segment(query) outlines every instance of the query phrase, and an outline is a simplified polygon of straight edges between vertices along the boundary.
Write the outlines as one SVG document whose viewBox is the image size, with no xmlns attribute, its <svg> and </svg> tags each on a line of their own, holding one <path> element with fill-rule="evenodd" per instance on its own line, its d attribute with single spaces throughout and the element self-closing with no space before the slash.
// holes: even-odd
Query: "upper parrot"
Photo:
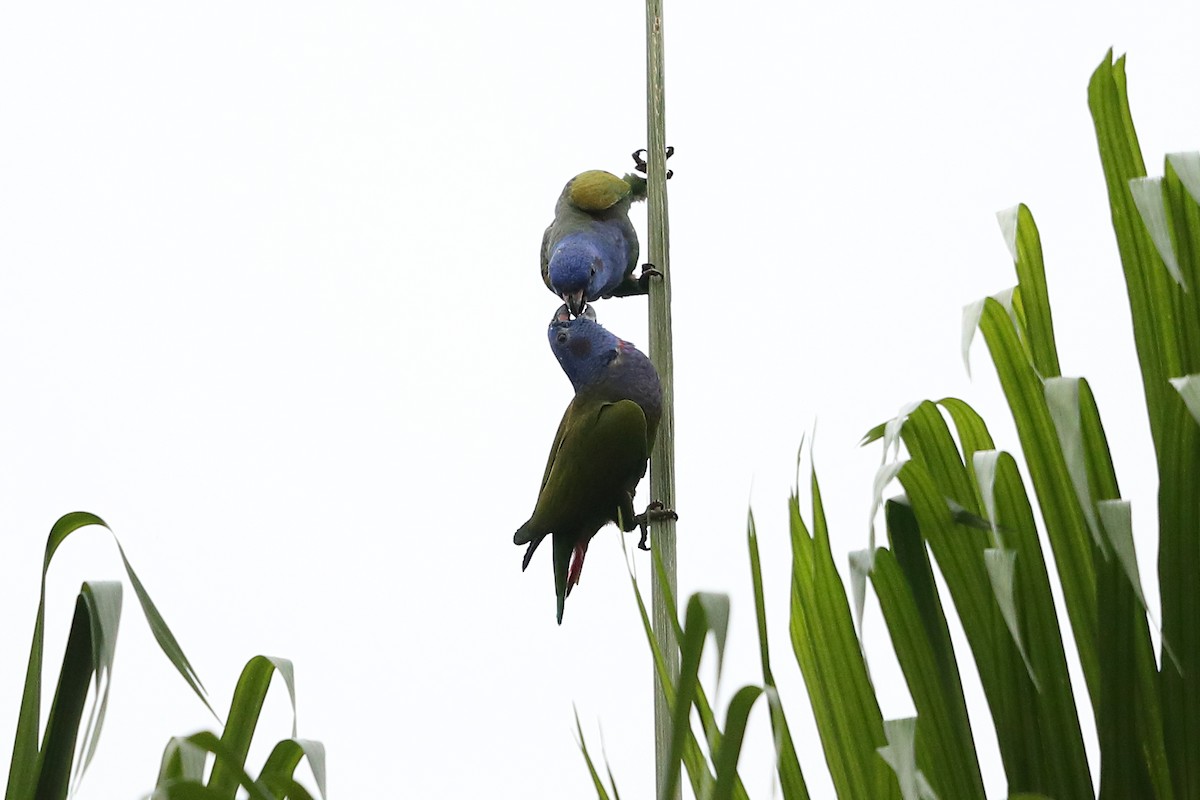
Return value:
<svg viewBox="0 0 1200 800">
<path fill-rule="evenodd" d="M 606 297 L 647 293 L 649 276 L 655 271 L 644 269 L 639 279 L 631 276 L 638 262 L 639 246 L 637 236 L 628 216 L 632 201 L 646 198 L 646 179 L 631 173 L 622 178 L 603 170 L 591 170 L 577 175 L 566 184 L 556 204 L 554 220 L 544 232 L 540 256 L 542 276 L 548 288 L 564 300 L 572 315 L 579 316 L 587 302 Z"/>
<path fill-rule="evenodd" d="M 647 517 L 635 515 L 632 502 L 636 487 L 645 471 L 661 415 L 662 395 L 658 374 L 650 360 L 632 345 L 614 336 L 587 315 L 572 320 L 565 304 L 556 314 L 548 329 L 550 345 L 576 392 L 558 427 L 532 517 L 514 534 L 514 544 L 528 544 L 522 568 L 527 568 L 536 548 L 547 535 L 552 535 L 554 576 L 557 599 L 557 620 L 561 624 L 566 595 L 578 581 L 590 539 L 611 520 L 629 532 Z"/>
</svg>

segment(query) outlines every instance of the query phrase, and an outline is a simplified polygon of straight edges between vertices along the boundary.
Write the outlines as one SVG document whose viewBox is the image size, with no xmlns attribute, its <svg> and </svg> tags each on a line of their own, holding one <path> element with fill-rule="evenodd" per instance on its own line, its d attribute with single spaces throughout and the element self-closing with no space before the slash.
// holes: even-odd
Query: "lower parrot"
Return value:
<svg viewBox="0 0 1200 800">
<path fill-rule="evenodd" d="M 590 539 L 605 525 L 615 521 L 627 532 L 644 523 L 649 513 L 636 516 L 632 503 L 638 481 L 644 476 L 661 415 L 662 395 L 659 377 L 651 361 L 631 344 L 613 335 L 587 315 L 571 319 L 569 305 L 560 307 L 547 330 L 551 348 L 576 391 L 563 416 L 552 446 L 533 514 L 514 534 L 514 544 L 528 545 L 521 568 L 525 570 L 540 542 L 551 535 L 558 624 L 562 622 L 565 599 L 579 579 Z M 656 517 L 674 513 L 658 511 Z"/>
</svg>

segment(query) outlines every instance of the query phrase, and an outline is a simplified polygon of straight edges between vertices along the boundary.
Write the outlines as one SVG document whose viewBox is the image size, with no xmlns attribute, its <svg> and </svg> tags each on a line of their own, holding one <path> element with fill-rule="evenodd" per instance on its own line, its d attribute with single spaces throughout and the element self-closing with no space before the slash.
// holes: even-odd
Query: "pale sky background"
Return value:
<svg viewBox="0 0 1200 800">
<path fill-rule="evenodd" d="M 223 712 L 244 661 L 260 652 L 295 660 L 301 735 L 326 743 L 331 797 L 375 797 L 385 782 L 410 797 L 586 797 L 592 792 L 572 735 L 572 702 L 597 750 L 602 725 L 612 768 L 626 797 L 652 796 L 651 667 L 614 529 L 599 536 L 558 628 L 547 550 L 524 573 L 510 535 L 530 514 L 548 449 L 571 389 L 547 347 L 544 328 L 559 302 L 541 284 L 535 253 L 563 182 L 584 169 L 628 170 L 630 152 L 644 145 L 644 11 L 640 2 L 543 2 L 6 3 L 0 10 L 0 360 L 5 378 L 0 423 L 0 598 L 6 657 L 0 660 L 0 760 L 9 760 L 46 532 L 63 512 L 88 509 L 108 520 Z M 1040 222 L 1064 372 L 1091 378 L 1135 519 L 1150 596 L 1155 599 L 1152 457 L 1121 277 L 1086 98 L 1087 79 L 1110 45 L 1128 54 L 1131 103 L 1149 166 L 1161 172 L 1162 154 L 1199 146 L 1197 3 L 667 3 L 667 140 L 677 148 L 670 190 L 675 333 L 680 592 L 729 591 L 734 611 L 720 705 L 759 674 L 744 531 L 749 502 L 759 522 L 778 679 L 815 797 L 832 793 L 786 632 L 789 553 L 785 509 L 800 439 L 818 420 L 817 453 L 839 566 L 865 542 L 877 448 L 858 449 L 859 436 L 910 400 L 960 395 L 984 413 L 1002 447 L 1017 447 L 985 349 L 977 345 L 971 383 L 958 356 L 961 306 L 1016 281 L 993 213 L 1023 200 Z M 135 798 L 150 790 L 166 739 L 215 724 L 158 650 L 127 591 L 107 728 L 80 798 Z M 108 535 L 98 528 L 71 539 L 51 569 L 47 658 L 57 665 L 79 582 L 123 577 Z M 885 717 L 912 714 L 876 610 L 867 616 L 868 650 Z M 771 753 L 765 713 L 756 710 L 741 773 L 755 798 L 771 796 Z M 966 669 L 989 795 L 1001 797 L 1005 783 L 973 666 Z M 599 320 L 621 337 L 646 346 L 644 298 L 599 303 Z M 287 732 L 285 692 L 275 687 L 253 759 Z"/>
</svg>

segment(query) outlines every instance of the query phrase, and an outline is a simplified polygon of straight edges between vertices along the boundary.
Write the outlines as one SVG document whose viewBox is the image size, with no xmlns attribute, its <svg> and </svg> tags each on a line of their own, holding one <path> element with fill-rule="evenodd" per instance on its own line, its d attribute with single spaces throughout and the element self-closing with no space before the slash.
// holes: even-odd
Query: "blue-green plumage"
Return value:
<svg viewBox="0 0 1200 800">
<path fill-rule="evenodd" d="M 558 427 L 532 517 L 514 535 L 514 543 L 528 545 L 522 567 L 526 569 L 535 550 L 547 535 L 552 537 L 557 616 L 561 625 L 565 598 L 579 578 L 589 541 L 606 523 L 615 522 L 628 531 L 637 526 L 632 501 L 638 483 L 643 476 L 661 415 L 662 397 L 658 375 L 649 359 L 630 344 L 614 336 L 589 317 L 570 319 L 567 306 L 561 307 L 547 331 L 553 351 L 576 391 Z"/>
</svg>

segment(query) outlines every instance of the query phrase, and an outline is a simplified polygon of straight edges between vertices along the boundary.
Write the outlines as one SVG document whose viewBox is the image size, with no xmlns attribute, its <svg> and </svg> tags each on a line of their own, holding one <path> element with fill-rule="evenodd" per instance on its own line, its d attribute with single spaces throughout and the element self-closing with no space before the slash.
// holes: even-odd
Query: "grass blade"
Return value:
<svg viewBox="0 0 1200 800">
<path fill-rule="evenodd" d="M 241 777 L 245 772 L 245 762 L 272 677 L 277 670 L 282 675 L 288 687 L 293 709 L 293 738 L 295 734 L 295 696 L 291 662 L 284 659 L 266 657 L 259 655 L 249 660 L 242 672 L 234 692 L 229 717 L 222 734 L 220 750 L 212 750 L 217 756 L 208 785 L 229 800 L 233 800 Z"/>
<path fill-rule="evenodd" d="M 980 324 L 1012 413 L 1046 525 L 1085 678 L 1095 708 L 1098 701 L 1099 671 L 1097 651 L 1097 622 L 1094 611 L 1096 580 L 1092 557 L 1092 536 L 1059 442 L 1058 433 L 1047 404 L 1043 382 L 1027 359 L 1008 314 L 999 303 L 989 299 L 985 302 Z"/>
<path fill-rule="evenodd" d="M 927 638 L 926 627 L 900 566 L 891 551 L 881 548 L 876 551 L 871 577 L 894 648 L 916 707 L 918 717 L 924 721 L 917 745 L 924 772 L 940 796 L 964 799 L 985 797 L 982 780 L 969 726 L 966 722 L 966 709 L 956 670 L 949 674 L 939 668 L 937 657 Z"/>
<path fill-rule="evenodd" d="M 790 499 L 793 570 L 790 630 L 794 651 L 801 668 L 835 788 L 840 797 L 898 798 L 898 787 L 893 776 L 874 749 L 885 744 L 882 720 L 855 631 L 845 590 L 833 562 L 819 489 L 814 470 L 812 483 L 813 527 L 811 535 L 800 514 L 797 492 Z"/>
<path fill-rule="evenodd" d="M 296 789 L 298 785 L 294 779 L 294 772 L 302 759 L 307 758 L 317 784 L 319 794 L 324 799 L 326 795 L 325 768 L 325 752 L 323 744 L 317 741 L 293 738 L 278 741 L 267 759 L 259 775 L 259 784 L 281 798 L 286 794 L 296 799 Z M 304 796 L 309 795 L 305 789 Z"/>
<path fill-rule="evenodd" d="M 156 785 L 160 786 L 168 783 L 203 782 L 208 752 L 183 737 L 172 737 L 165 748 Z"/>
<path fill-rule="evenodd" d="M 1021 329 L 1032 363 L 1043 378 L 1058 376 L 1060 371 L 1039 232 L 1031 212 L 1024 203 L 998 214 L 1017 273 L 1019 286 L 1018 292 L 1023 321 Z"/>
<path fill-rule="evenodd" d="M 113 534 L 115 541 L 126 572 L 147 622 L 160 648 L 196 695 L 215 717 L 219 718 L 210 703 L 205 689 L 198 676 L 166 622 L 150 597 L 126 556 L 123 547 Z"/>
<path fill-rule="evenodd" d="M 777 766 L 784 797 L 790 800 L 808 800 L 809 794 L 798 759 L 788 723 L 780 700 L 770 664 L 763 583 L 756 529 L 752 512 L 748 516 L 748 545 L 750 556 L 752 580 L 764 686 L 766 688 L 777 757 Z"/>
<path fill-rule="evenodd" d="M 38 778 L 38 762 L 42 667 L 44 643 L 44 621 L 47 572 L 55 551 L 69 535 L 80 528 L 91 525 L 107 526 L 98 516 L 85 512 L 73 512 L 62 517 L 53 525 L 47 540 L 43 562 L 40 596 L 16 731 L 5 800 L 29 800 L 33 797 Z"/>
<path fill-rule="evenodd" d="M 587 748 L 585 736 L 584 736 L 579 718 L 577 709 L 573 709 L 578 738 L 577 742 L 586 764 L 599 800 L 610 800 L 607 791 L 602 782 Z"/>
<path fill-rule="evenodd" d="M 90 610 L 81 593 L 77 601 L 57 688 L 46 727 L 45 736 L 38 758 L 36 796 L 38 800 L 66 800 L 78 734 L 92 673 L 91 657 L 93 649 Z"/>
<path fill-rule="evenodd" d="M 246 789 L 250 800 L 277 800 L 262 786 L 251 778 L 243 767 L 245 756 L 230 749 L 221 738 L 208 731 L 202 731 L 184 738 L 189 744 L 205 752 L 215 754 L 214 775 L 217 765 L 223 764 L 223 770 L 232 776 L 235 794 L 239 786 Z M 161 796 L 169 800 L 180 797 L 195 797 L 207 800 L 218 800 L 223 797 L 233 797 L 225 789 L 223 785 L 215 785 L 211 779 L 209 785 L 204 787 L 189 783 L 176 783 L 169 781 L 156 789 L 155 798 Z M 197 789 L 205 789 L 202 794 Z"/>
<path fill-rule="evenodd" d="M 83 758 L 76 763 L 75 780 L 78 785 L 91 762 L 98 744 L 106 713 L 122 605 L 122 588 L 119 582 L 85 582 L 81 591 L 81 595 L 89 610 L 89 620 L 92 626 L 91 637 L 93 648 L 91 656 L 91 666 L 95 696 L 82 740 L 84 748 Z"/>
<path fill-rule="evenodd" d="M 715 779 L 696 738 L 689 725 L 685 733 L 685 740 L 682 759 L 695 795 L 699 797 L 707 797 L 715 785 Z M 646 637 L 651 649 L 655 667 L 669 707 L 673 707 L 676 695 L 676 684 L 671 680 L 667 665 L 652 627 L 650 619 L 635 576 L 630 570 L 630 578 Z M 703 693 L 698 685 L 697 698 L 702 697 Z M 682 640 L 681 632 L 676 634 L 676 641 Z M 715 721 L 713 727 L 715 732 Z"/>
<path fill-rule="evenodd" d="M 690 730 L 689 718 L 698 682 L 698 671 L 704 643 L 709 633 L 714 632 L 721 649 L 728 620 L 728 596 L 708 593 L 697 593 L 690 598 L 687 605 L 683 637 L 680 641 L 680 666 L 679 679 L 672 708 L 672 735 L 670 741 L 667 779 L 663 785 L 659 800 L 665 800 L 674 796 L 679 780 L 679 765 L 682 759 L 687 735 Z"/>
<path fill-rule="evenodd" d="M 726 716 L 726 726 L 720 751 L 715 756 L 717 781 L 712 800 L 730 800 L 733 796 L 739 758 L 750 711 L 763 690 L 756 686 L 744 686 L 736 693 L 730 703 Z"/>
</svg>

